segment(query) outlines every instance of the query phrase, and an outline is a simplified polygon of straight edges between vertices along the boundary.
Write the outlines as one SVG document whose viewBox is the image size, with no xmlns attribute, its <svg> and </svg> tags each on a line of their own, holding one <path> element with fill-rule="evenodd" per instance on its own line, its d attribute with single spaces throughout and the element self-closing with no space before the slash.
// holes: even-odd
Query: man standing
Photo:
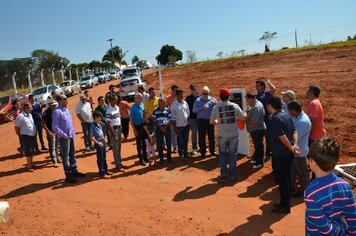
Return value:
<svg viewBox="0 0 356 236">
<path fill-rule="evenodd" d="M 178 85 L 175 84 L 171 86 L 171 93 L 170 95 L 166 97 L 165 102 L 166 100 L 166 107 L 169 109 L 171 109 L 171 106 L 176 98 L 176 90 L 179 88 Z M 174 130 L 174 126 L 172 122 L 171 124 L 171 144 L 173 148 L 173 153 L 176 153 L 177 149 L 177 144 L 176 133 L 172 130 Z"/>
<path fill-rule="evenodd" d="M 138 94 L 139 92 L 142 96 L 142 103 L 144 104 L 147 99 L 148 99 L 149 95 L 150 94 L 147 94 L 144 87 L 142 86 L 144 85 L 139 85 L 138 88 Z"/>
<path fill-rule="evenodd" d="M 192 132 L 191 136 L 192 144 L 192 149 L 191 155 L 196 155 L 197 153 L 198 148 L 197 147 L 197 135 L 198 127 L 197 114 L 194 112 L 193 111 L 194 104 L 196 99 L 199 97 L 199 93 L 197 91 L 197 85 L 194 83 L 190 85 L 191 94 L 190 95 L 186 97 L 186 101 L 188 104 L 190 111 L 189 121 L 190 131 Z"/>
<path fill-rule="evenodd" d="M 148 99 L 144 102 L 144 105 L 145 109 L 149 110 L 152 115 L 154 109 L 158 107 L 158 102 L 159 98 L 156 96 L 156 92 L 154 87 L 150 87 L 148 91 L 149 95 Z"/>
<path fill-rule="evenodd" d="M 320 88 L 316 85 L 312 85 L 308 88 L 306 96 L 309 101 L 309 103 L 307 107 L 306 108 L 306 112 L 305 112 L 308 116 L 310 120 L 312 125 L 309 138 L 309 144 L 310 144 L 314 141 L 326 136 L 326 131 L 324 121 L 324 115 L 323 108 L 319 99 L 320 93 L 321 92 Z"/>
<path fill-rule="evenodd" d="M 275 203 L 272 211 L 273 213 L 288 214 L 290 213 L 290 171 L 294 156 L 299 153 L 299 149 L 297 145 L 298 141 L 298 136 L 294 127 L 293 118 L 282 110 L 282 102 L 280 98 L 276 96 L 271 96 L 267 103 L 268 112 L 272 115 L 269 130 L 271 138 L 272 167 L 275 180 L 279 187 L 280 197 L 281 199 L 279 203 Z"/>
<path fill-rule="evenodd" d="M 252 169 L 259 169 L 263 167 L 264 160 L 263 159 L 264 155 L 263 136 L 265 135 L 266 127 L 264 120 L 265 112 L 263 105 L 260 101 L 257 100 L 255 95 L 248 92 L 246 96 L 247 98 L 247 102 L 250 107 L 247 112 L 246 126 L 247 130 L 250 134 L 253 142 L 254 148 L 253 160 L 250 162 L 255 165 L 253 165 Z"/>
<path fill-rule="evenodd" d="M 136 142 L 136 146 L 139 159 L 141 165 L 145 166 L 146 164 L 144 163 L 148 162 L 146 148 L 146 144 L 143 136 L 143 132 L 145 132 L 142 126 L 142 124 L 144 120 L 143 115 L 144 105 L 142 102 L 142 94 L 136 92 L 135 97 L 135 102 L 132 106 L 130 112 L 130 122 L 135 136 Z"/>
<path fill-rule="evenodd" d="M 238 134 L 237 117 L 244 119 L 246 118 L 246 115 L 237 104 L 233 103 L 229 101 L 230 94 L 230 90 L 227 88 L 222 88 L 220 91 L 219 96 L 222 102 L 217 104 L 213 109 L 210 118 L 210 124 L 213 125 L 218 124 L 218 133 L 219 155 L 220 174 L 219 179 L 220 182 L 226 182 L 228 178 L 227 167 L 227 158 L 231 159 L 230 160 L 229 165 L 229 180 L 233 183 L 236 179 L 236 156 L 238 144 Z"/>
<path fill-rule="evenodd" d="M 76 113 L 78 118 L 81 122 L 81 124 L 84 136 L 84 143 L 86 150 L 84 151 L 90 151 L 95 149 L 92 145 L 90 137 L 90 129 L 92 121 L 93 121 L 92 116 L 92 111 L 91 104 L 85 99 L 87 99 L 84 95 L 80 95 L 80 101 L 76 107 Z"/>
<path fill-rule="evenodd" d="M 209 96 L 210 91 L 208 87 L 204 86 L 202 90 L 202 95 L 196 99 L 193 108 L 193 112 L 197 113 L 198 125 L 198 135 L 201 157 L 205 159 L 206 149 L 206 136 L 208 133 L 209 146 L 210 152 L 212 156 L 217 156 L 217 153 L 215 151 L 215 144 L 214 125 L 209 123 L 211 115 L 213 108 L 217 102 L 215 98 Z"/>
<path fill-rule="evenodd" d="M 45 146 L 43 136 L 42 116 L 42 111 L 41 104 L 37 102 L 36 103 L 34 97 L 31 93 L 29 96 L 29 100 L 32 106 L 32 115 L 37 132 L 41 145 L 41 150 L 48 150 Z M 39 146 L 38 148 L 37 138 L 35 141 L 35 147 L 34 145 L 35 152 L 39 152 Z"/>
<path fill-rule="evenodd" d="M 182 89 L 177 89 L 176 92 L 176 99 L 173 103 L 171 107 L 171 112 L 175 120 L 173 123 L 174 124 L 176 135 L 177 133 L 178 149 L 179 157 L 184 159 L 187 160 L 188 156 L 188 151 L 187 149 L 189 136 L 189 122 L 188 120 L 190 113 L 189 107 L 186 101 L 182 100 L 184 95 Z"/>
<path fill-rule="evenodd" d="M 33 172 L 33 148 L 35 144 L 36 134 L 36 127 L 33 119 L 31 113 L 32 109 L 32 105 L 29 103 L 27 103 L 23 105 L 23 112 L 20 113 L 16 118 L 15 130 L 18 136 L 19 135 L 20 136 L 20 140 L 22 144 L 23 148 L 23 151 L 26 157 L 27 163 L 27 167 L 28 171 Z"/>
<path fill-rule="evenodd" d="M 58 153 L 56 143 L 56 136 L 53 131 L 52 126 L 52 114 L 58 104 L 54 99 L 48 101 L 48 107 L 43 114 L 43 126 L 46 132 L 49 146 L 49 151 L 53 164 L 54 167 L 58 167 L 57 161 L 58 163 L 57 155 Z"/>
<path fill-rule="evenodd" d="M 108 123 L 109 129 L 109 133 L 111 137 L 113 153 L 116 170 L 120 170 L 122 166 L 121 159 L 121 136 L 122 130 L 121 123 L 120 110 L 117 104 L 118 100 L 117 95 L 111 93 L 110 100 L 111 105 L 107 108 L 106 113 L 106 119 Z"/>
<path fill-rule="evenodd" d="M 75 183 L 78 181 L 74 177 L 85 177 L 85 174 L 78 172 L 76 163 L 75 154 L 74 137 L 75 133 L 73 119 L 70 112 L 67 107 L 68 102 L 66 96 L 62 94 L 57 96 L 57 101 L 59 104 L 53 112 L 52 125 L 53 130 L 59 139 L 60 146 L 62 158 L 62 161 L 66 177 L 65 181 L 68 183 Z"/>
<path fill-rule="evenodd" d="M 267 91 L 265 81 L 261 80 L 256 81 L 256 92 L 257 90 L 256 99 L 259 100 L 263 105 L 265 110 L 265 114 L 264 119 L 266 126 L 267 129 L 265 134 L 266 144 L 266 160 L 269 160 L 271 156 L 270 144 L 269 131 L 268 133 L 269 126 L 270 114 L 268 111 L 267 106 L 267 102 L 269 98 L 275 94 L 276 88 L 270 81 L 269 78 L 267 82 L 267 83 L 270 89 L 270 90 Z"/>
<path fill-rule="evenodd" d="M 108 105 L 110 105 L 110 95 L 113 94 L 118 95 L 117 91 L 116 93 L 115 90 L 116 86 L 112 84 L 109 86 L 109 93 L 108 91 L 105 95 L 105 103 Z"/>
<path fill-rule="evenodd" d="M 309 183 L 309 170 L 307 162 L 307 157 L 309 152 L 308 143 L 309 136 L 311 128 L 311 124 L 310 120 L 306 114 L 302 110 L 300 104 L 296 101 L 292 101 L 288 103 L 288 109 L 291 116 L 295 118 L 294 124 L 298 134 L 298 146 L 300 150 L 300 154 L 294 157 L 291 170 L 291 189 L 297 190 L 293 194 L 292 192 L 292 197 L 303 197 L 305 190 Z M 298 190 L 296 188 L 296 180 L 297 172 L 300 177 L 300 189 Z"/>
<path fill-rule="evenodd" d="M 172 162 L 171 151 L 171 136 L 172 138 L 171 132 L 173 132 L 173 130 L 171 130 L 171 123 L 173 123 L 174 119 L 170 111 L 166 106 L 166 102 L 165 100 L 160 98 L 159 101 L 159 105 L 153 112 L 153 116 L 152 116 L 155 122 L 156 130 L 157 148 L 161 165 L 164 161 L 163 156 L 164 143 L 164 139 L 165 137 L 167 148 L 167 158 L 168 162 Z"/>
<path fill-rule="evenodd" d="M 283 110 L 288 113 L 288 103 L 295 100 L 296 99 L 295 97 L 295 93 L 291 90 L 286 90 L 288 91 L 283 91 L 281 92 L 282 96 L 283 105 Z"/>
<path fill-rule="evenodd" d="M 107 145 L 111 148 L 112 148 L 111 137 L 109 134 L 109 127 L 107 123 L 106 115 L 107 107 L 108 107 L 105 102 L 105 100 L 103 96 L 99 96 L 98 99 L 98 105 L 95 109 L 95 111 L 97 111 L 101 113 L 102 115 L 101 123 L 102 129 L 104 133 L 104 136 L 107 136 Z"/>
</svg>

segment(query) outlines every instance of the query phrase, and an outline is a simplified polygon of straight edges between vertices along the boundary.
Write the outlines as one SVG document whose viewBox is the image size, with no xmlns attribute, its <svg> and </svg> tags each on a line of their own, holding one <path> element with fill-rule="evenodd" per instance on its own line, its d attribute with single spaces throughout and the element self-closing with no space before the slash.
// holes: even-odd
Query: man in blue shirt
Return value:
<svg viewBox="0 0 356 236">
<path fill-rule="evenodd" d="M 193 108 L 193 113 L 197 113 L 198 125 L 198 137 L 201 156 L 203 158 L 205 158 L 206 150 L 206 135 L 208 135 L 209 145 L 209 149 L 212 156 L 217 156 L 217 153 L 215 151 L 215 142 L 214 129 L 214 125 L 210 124 L 210 119 L 211 113 L 214 107 L 217 103 L 217 100 L 213 97 L 209 96 L 210 90 L 207 86 L 204 86 L 202 90 L 202 95 L 195 100 Z"/>
<path fill-rule="evenodd" d="M 143 95 L 139 93 L 135 93 L 135 102 L 132 106 L 130 110 L 130 122 L 135 135 L 136 142 L 136 146 L 139 159 L 141 165 L 145 166 L 146 164 L 144 163 L 148 162 L 146 148 L 146 144 L 142 133 L 145 132 L 142 126 L 142 124 L 144 120 L 143 116 L 144 104 L 142 103 L 143 99 Z"/>
<path fill-rule="evenodd" d="M 44 150 L 48 150 L 45 146 L 43 136 L 42 114 L 42 112 L 41 104 L 35 101 L 34 97 L 32 94 L 30 95 L 29 96 L 29 100 L 32 106 L 32 112 L 31 112 L 37 131 L 37 133 L 39 137 L 41 145 L 41 149 Z M 39 149 L 38 144 L 36 139 L 34 150 L 35 148 L 35 152 L 39 152 Z"/>
<path fill-rule="evenodd" d="M 311 129 L 311 122 L 308 116 L 303 112 L 300 104 L 296 101 L 292 101 L 288 103 L 288 110 L 290 115 L 295 118 L 294 122 L 295 128 L 298 134 L 298 146 L 301 153 L 295 157 L 294 157 L 291 170 L 291 189 L 296 191 L 292 195 L 292 197 L 303 197 L 305 190 L 309 183 L 309 169 L 307 163 L 307 158 L 309 151 L 308 142 Z M 296 188 L 296 180 L 297 172 L 300 177 L 300 188 L 298 191 Z"/>
<path fill-rule="evenodd" d="M 290 214 L 290 171 L 294 156 L 299 153 L 299 149 L 297 145 L 298 140 L 298 136 L 294 126 L 293 118 L 287 113 L 282 110 L 282 102 L 280 98 L 276 96 L 273 96 L 268 99 L 267 106 L 269 113 L 273 115 L 271 116 L 269 134 L 271 138 L 272 167 L 275 180 L 278 185 L 281 199 L 280 203 L 274 204 L 273 213 Z"/>
</svg>

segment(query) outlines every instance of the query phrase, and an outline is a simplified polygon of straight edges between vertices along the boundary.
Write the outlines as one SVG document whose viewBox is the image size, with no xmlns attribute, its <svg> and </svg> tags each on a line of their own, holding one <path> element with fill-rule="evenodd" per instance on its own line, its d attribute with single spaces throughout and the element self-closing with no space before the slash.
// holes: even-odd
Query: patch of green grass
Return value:
<svg viewBox="0 0 356 236">
<path fill-rule="evenodd" d="M 10 95 L 15 93 L 16 92 L 12 89 L 10 90 L 0 91 L 0 97 Z M 19 94 L 26 95 L 31 93 L 29 88 L 25 89 L 17 89 L 17 93 Z M 34 87 L 33 90 L 35 89 Z"/>
</svg>

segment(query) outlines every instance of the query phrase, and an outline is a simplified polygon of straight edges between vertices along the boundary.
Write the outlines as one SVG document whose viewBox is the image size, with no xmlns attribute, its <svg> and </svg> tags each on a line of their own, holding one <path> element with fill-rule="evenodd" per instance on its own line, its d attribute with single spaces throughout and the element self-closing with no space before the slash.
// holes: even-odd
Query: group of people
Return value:
<svg viewBox="0 0 356 236">
<path fill-rule="evenodd" d="M 127 142 L 130 126 L 135 138 L 138 158 L 141 165 L 161 165 L 164 161 L 173 162 L 171 154 L 177 151 L 180 159 L 185 160 L 200 153 L 202 159 L 206 158 L 208 151 L 211 156 L 217 156 L 220 168 L 219 182 L 236 181 L 236 161 L 239 142 L 239 123 L 243 122 L 253 142 L 254 152 L 251 156 L 252 170 L 262 169 L 265 162 L 271 159 L 273 172 L 280 194 L 280 201 L 274 204 L 272 212 L 279 214 L 290 214 L 290 197 L 305 197 L 307 207 L 306 218 L 307 232 L 311 235 L 315 233 L 344 232 L 355 233 L 356 206 L 351 188 L 346 182 L 335 176 L 332 172 L 340 156 L 340 145 L 332 138 L 326 136 L 323 108 L 319 99 L 321 89 L 313 84 L 307 89 L 306 96 L 309 102 L 304 112 L 293 91 L 283 91 L 281 97 L 276 96 L 276 86 L 267 80 L 268 89 L 264 80 L 257 80 L 255 93 L 247 92 L 245 97 L 249 108 L 245 111 L 236 104 L 230 101 L 230 90 L 226 88 L 219 89 L 220 102 L 212 96 L 209 88 L 205 85 L 199 94 L 196 83 L 189 86 L 190 94 L 185 97 L 183 89 L 176 85 L 172 85 L 170 95 L 166 98 L 158 97 L 154 87 L 150 87 L 147 94 L 143 87 L 139 87 L 132 105 L 121 99 L 114 85 L 110 85 L 108 93 L 97 98 L 98 104 L 94 110 L 94 100 L 88 93 L 81 95 L 75 112 L 82 126 L 84 136 L 85 152 L 96 150 L 99 175 L 102 179 L 114 174 L 109 171 L 106 159 L 107 148 L 112 149 L 115 165 L 114 172 L 124 168 L 121 156 L 121 142 Z M 20 138 L 20 144 L 26 156 L 29 171 L 33 171 L 32 155 L 39 149 L 36 143 L 36 133 L 38 133 L 42 150 L 46 150 L 42 134 L 42 126 L 47 134 L 50 155 L 55 167 L 58 161 L 62 161 L 67 183 L 77 183 L 76 178 L 86 176 L 78 171 L 75 158 L 73 117 L 67 107 L 66 95 L 53 93 L 44 114 L 30 95 L 30 103 L 23 105 L 23 112 L 16 114 L 16 131 Z M 215 151 L 215 126 L 217 126 L 219 154 Z M 313 182 L 309 185 L 311 169 Z M 191 140 L 191 152 L 189 148 L 189 140 Z M 155 159 L 158 152 L 159 162 Z"/>
</svg>

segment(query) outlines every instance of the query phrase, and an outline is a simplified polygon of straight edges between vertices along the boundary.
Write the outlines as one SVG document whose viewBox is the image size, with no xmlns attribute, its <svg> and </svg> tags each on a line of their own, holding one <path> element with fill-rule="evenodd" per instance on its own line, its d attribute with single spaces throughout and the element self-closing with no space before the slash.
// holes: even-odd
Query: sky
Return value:
<svg viewBox="0 0 356 236">
<path fill-rule="evenodd" d="M 38 49 L 45 49 L 52 50 L 69 59 L 71 63 L 80 63 L 100 60 L 110 47 L 109 38 L 113 38 L 113 46 L 120 46 L 124 51 L 128 51 L 124 59 L 130 63 L 134 54 L 155 64 L 155 56 L 159 54 L 160 48 L 166 44 L 173 45 L 184 53 L 188 50 L 194 51 L 199 60 L 212 59 L 221 51 L 226 54 L 243 49 L 248 53 L 263 52 L 265 46 L 258 41 L 265 31 L 277 32 L 277 38 L 273 39 L 270 45 L 271 49 L 276 49 L 295 46 L 294 33 L 297 29 L 298 41 L 299 45 L 303 45 L 311 39 L 313 43 L 327 42 L 343 40 L 349 35 L 356 35 L 356 0 L 301 0 L 297 1 L 281 0 L 178 0 L 174 1 L 168 0 L 137 0 L 133 1 L 107 0 L 1 0 L 0 5 L 1 12 L 0 17 L 0 60 L 8 60 L 14 58 L 29 57 L 32 51 Z"/>
</svg>

